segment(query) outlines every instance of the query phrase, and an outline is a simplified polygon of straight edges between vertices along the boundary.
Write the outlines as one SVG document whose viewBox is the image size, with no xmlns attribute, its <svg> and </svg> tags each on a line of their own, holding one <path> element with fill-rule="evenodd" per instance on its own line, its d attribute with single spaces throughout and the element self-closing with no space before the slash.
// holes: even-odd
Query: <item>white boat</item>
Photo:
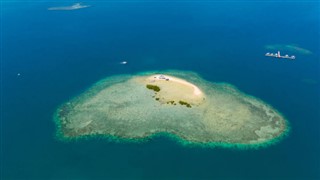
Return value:
<svg viewBox="0 0 320 180">
<path fill-rule="evenodd" d="M 278 53 L 269 53 L 269 52 L 265 54 L 265 56 L 279 58 L 287 59 L 294 60 L 295 58 L 295 56 L 294 55 L 290 56 L 289 55 L 281 56 L 280 51 L 276 52 Z"/>
</svg>

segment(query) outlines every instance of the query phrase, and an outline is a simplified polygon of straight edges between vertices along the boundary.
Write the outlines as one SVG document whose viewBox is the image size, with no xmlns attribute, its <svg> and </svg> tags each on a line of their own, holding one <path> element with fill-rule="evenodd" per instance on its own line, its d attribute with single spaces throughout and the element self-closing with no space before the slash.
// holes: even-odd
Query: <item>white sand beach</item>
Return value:
<svg viewBox="0 0 320 180">
<path fill-rule="evenodd" d="M 159 101 L 165 103 L 169 101 L 176 101 L 174 102 L 184 101 L 189 103 L 193 105 L 198 105 L 202 103 L 204 99 L 205 95 L 200 89 L 200 88 L 193 84 L 183 79 L 178 78 L 176 77 L 163 74 L 155 74 L 151 76 L 148 76 L 140 77 L 138 81 L 142 82 L 144 85 L 148 85 L 147 84 L 158 86 L 161 90 L 160 91 L 156 93 L 155 97 L 160 99 L 159 100 Z"/>
</svg>

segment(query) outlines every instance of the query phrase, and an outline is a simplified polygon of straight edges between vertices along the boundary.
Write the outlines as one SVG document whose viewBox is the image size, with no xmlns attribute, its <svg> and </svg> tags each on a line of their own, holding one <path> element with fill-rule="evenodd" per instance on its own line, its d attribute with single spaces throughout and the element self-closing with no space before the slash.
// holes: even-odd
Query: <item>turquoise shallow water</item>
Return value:
<svg viewBox="0 0 320 180">
<path fill-rule="evenodd" d="M 69 2 L 1 2 L 2 23 L 1 92 L 1 179 L 104 179 L 109 178 L 134 179 L 167 178 L 184 179 L 216 179 L 255 179 L 259 178 L 274 179 L 316 179 L 320 177 L 319 154 L 320 147 L 319 120 L 320 95 L 319 60 L 319 2 L 248 2 L 234 3 L 204 2 L 102 2 L 88 2 L 92 7 L 73 11 L 47 11 L 48 7 L 69 5 Z M 141 144 L 114 143 L 99 139 L 95 139 L 66 143 L 55 140 L 55 125 L 52 118 L 57 107 L 71 98 L 79 94 L 94 83 L 107 76 L 165 69 L 191 70 L 198 73 L 206 79 L 215 82 L 226 82 L 234 85 L 244 92 L 259 98 L 273 106 L 288 119 L 292 127 L 290 135 L 278 144 L 259 150 L 249 150 L 185 148 L 167 137 L 156 137 L 152 141 Z M 296 44 L 313 52 L 311 55 L 296 54 L 296 61 L 280 61 L 263 57 L 266 52 L 264 46 L 270 44 Z M 127 65 L 120 65 L 120 61 L 128 61 Z"/>
</svg>

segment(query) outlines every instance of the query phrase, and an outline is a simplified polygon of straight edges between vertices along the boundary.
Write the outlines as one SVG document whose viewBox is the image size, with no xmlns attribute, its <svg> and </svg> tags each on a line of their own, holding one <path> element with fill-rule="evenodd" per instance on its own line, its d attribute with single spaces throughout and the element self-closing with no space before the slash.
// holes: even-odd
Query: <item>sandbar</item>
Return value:
<svg viewBox="0 0 320 180">
<path fill-rule="evenodd" d="M 160 87 L 161 90 L 155 94 L 155 98 L 159 98 L 160 103 L 161 102 L 169 102 L 173 101 L 177 102 L 182 101 L 187 102 L 194 105 L 200 104 L 205 98 L 205 96 L 203 92 L 195 85 L 187 81 L 180 78 L 168 75 L 160 74 L 153 74 L 155 75 L 138 77 L 137 76 L 136 80 L 144 85 L 154 85 Z"/>
</svg>

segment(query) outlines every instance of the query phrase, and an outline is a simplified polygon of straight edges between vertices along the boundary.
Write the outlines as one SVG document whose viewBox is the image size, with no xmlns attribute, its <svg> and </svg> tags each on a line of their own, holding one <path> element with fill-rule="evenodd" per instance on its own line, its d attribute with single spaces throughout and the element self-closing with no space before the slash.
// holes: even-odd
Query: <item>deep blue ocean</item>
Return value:
<svg viewBox="0 0 320 180">
<path fill-rule="evenodd" d="M 319 1 L 303 1 L 225 1 L 90 1 L 82 3 L 91 7 L 66 11 L 48 11 L 49 7 L 70 6 L 75 1 L 1 1 L 1 169 L 1 179 L 55 180 L 146 179 L 295 179 L 303 180 L 320 179 L 320 17 Z M 256 150 L 186 148 L 166 137 L 159 137 L 142 144 L 109 142 L 101 139 L 91 139 L 74 142 L 61 142 L 55 139 L 56 128 L 53 119 L 53 115 L 58 106 L 83 92 L 96 82 L 108 76 L 120 74 L 132 74 L 145 71 L 170 69 L 194 71 L 211 82 L 226 82 L 234 85 L 244 92 L 261 99 L 270 104 L 284 115 L 289 121 L 291 128 L 290 135 L 278 143 L 269 147 Z M 313 53 L 308 55 L 297 52 L 287 52 L 296 56 L 294 61 L 265 57 L 265 46 L 271 44 L 294 44 Z M 128 61 L 127 65 L 121 65 L 120 61 Z"/>
</svg>

